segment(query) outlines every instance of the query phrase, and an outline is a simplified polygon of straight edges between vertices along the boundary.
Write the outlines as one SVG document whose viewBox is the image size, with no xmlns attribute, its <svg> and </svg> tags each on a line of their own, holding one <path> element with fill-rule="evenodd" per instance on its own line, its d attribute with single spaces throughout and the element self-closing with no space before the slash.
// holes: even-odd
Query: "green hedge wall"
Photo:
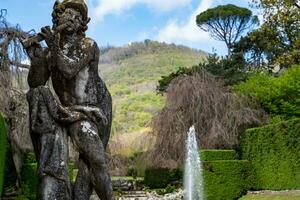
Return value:
<svg viewBox="0 0 300 200">
<path fill-rule="evenodd" d="M 251 165 L 249 161 L 241 160 L 226 160 L 222 161 L 207 161 L 203 162 L 204 172 L 204 185 L 205 185 L 204 189 L 207 200 L 233 200 L 237 199 L 243 195 L 249 189 L 249 185 L 253 182 L 253 178 L 250 173 L 251 169 Z"/>
<path fill-rule="evenodd" d="M 270 189 L 274 190 L 289 189 L 300 189 L 300 118 L 288 121 L 282 122 L 274 125 L 270 125 L 259 128 L 251 129 L 247 130 L 242 136 L 241 141 L 241 153 L 242 158 L 251 161 L 256 175 L 256 180 L 252 186 L 255 189 Z"/>
<path fill-rule="evenodd" d="M 3 188 L 4 176 L 5 165 L 5 161 L 7 146 L 6 131 L 5 126 L 5 122 L 0 112 L 0 200 L 1 198 Z"/>
<path fill-rule="evenodd" d="M 233 160 L 237 159 L 238 155 L 235 150 L 201 150 L 200 152 L 201 160 L 204 161 L 208 161 L 225 160 Z"/>
<path fill-rule="evenodd" d="M 208 160 L 203 162 L 204 176 L 204 188 L 207 200 L 232 200 L 237 199 L 243 195 L 250 187 L 255 181 L 255 177 L 253 175 L 251 164 L 249 161 L 243 160 L 235 160 L 237 157 L 237 153 L 233 150 L 204 150 L 200 153 L 202 160 Z M 147 169 L 145 173 L 144 182 L 145 185 L 151 188 L 165 188 L 169 184 L 171 184 L 177 181 L 182 181 L 183 173 L 183 169 Z"/>
</svg>

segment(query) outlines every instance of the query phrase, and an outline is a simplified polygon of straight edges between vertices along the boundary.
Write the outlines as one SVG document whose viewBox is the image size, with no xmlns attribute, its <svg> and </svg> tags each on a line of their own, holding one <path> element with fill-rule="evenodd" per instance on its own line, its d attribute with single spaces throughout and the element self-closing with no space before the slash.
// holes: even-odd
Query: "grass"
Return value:
<svg viewBox="0 0 300 200">
<path fill-rule="evenodd" d="M 239 199 L 242 200 L 299 200 L 300 198 L 300 191 L 287 191 L 283 192 L 264 192 L 261 194 L 249 194 Z"/>
</svg>

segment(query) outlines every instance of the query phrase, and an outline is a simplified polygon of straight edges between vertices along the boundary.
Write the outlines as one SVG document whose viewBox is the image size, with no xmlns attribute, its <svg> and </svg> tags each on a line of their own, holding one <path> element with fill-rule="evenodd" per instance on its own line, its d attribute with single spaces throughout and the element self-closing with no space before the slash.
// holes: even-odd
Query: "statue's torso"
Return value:
<svg viewBox="0 0 300 200">
<path fill-rule="evenodd" d="M 107 92 L 104 82 L 100 78 L 98 74 L 98 62 L 87 62 L 81 70 L 71 79 L 66 79 L 56 66 L 51 72 L 51 76 L 54 89 L 58 96 L 62 104 L 66 106 L 79 105 L 99 105 L 102 98 L 101 99 L 102 92 Z M 87 52 L 85 48 L 85 44 L 83 40 L 74 50 L 70 45 L 66 44 L 63 49 L 63 53 L 67 56 L 74 60 L 74 62 L 79 62 L 85 54 L 92 54 L 95 52 Z M 67 67 L 66 65 L 62 67 Z"/>
</svg>

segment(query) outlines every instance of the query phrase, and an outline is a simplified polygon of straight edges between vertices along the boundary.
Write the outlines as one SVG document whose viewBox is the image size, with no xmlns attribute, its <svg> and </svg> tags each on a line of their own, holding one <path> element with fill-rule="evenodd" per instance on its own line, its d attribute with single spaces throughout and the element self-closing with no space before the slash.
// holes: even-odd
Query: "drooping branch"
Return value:
<svg viewBox="0 0 300 200">
<path fill-rule="evenodd" d="M 29 65 L 23 63 L 23 62 L 27 57 L 25 52 L 22 47 L 21 40 L 27 38 L 30 34 L 26 32 L 22 31 L 19 25 L 13 26 L 8 23 L 5 17 L 7 13 L 8 12 L 4 9 L 3 8 L 0 12 L 0 56 L 1 54 L 0 63 L 0 71 L 10 71 L 12 65 L 13 66 L 17 68 L 29 68 Z"/>
</svg>

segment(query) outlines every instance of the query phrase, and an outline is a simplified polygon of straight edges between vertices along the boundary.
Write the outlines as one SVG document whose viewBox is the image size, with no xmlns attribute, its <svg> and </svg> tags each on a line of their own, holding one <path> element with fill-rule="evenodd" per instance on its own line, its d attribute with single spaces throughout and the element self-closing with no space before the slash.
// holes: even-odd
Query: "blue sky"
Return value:
<svg viewBox="0 0 300 200">
<path fill-rule="evenodd" d="M 148 39 L 163 41 L 169 43 L 182 44 L 209 52 L 212 52 L 213 48 L 216 49 L 218 54 L 226 54 L 226 50 L 225 45 L 221 42 L 216 41 L 210 38 L 208 34 L 200 30 L 195 23 L 195 16 L 202 11 L 218 5 L 232 3 L 241 6 L 249 8 L 248 0 L 241 0 L 237 1 L 229 0 L 87 0 L 89 8 L 89 15 L 92 19 L 89 25 L 89 29 L 87 35 L 97 41 L 99 46 L 105 46 L 108 44 L 116 46 L 121 46 L 136 41 L 141 41 Z M 38 32 L 42 26 L 51 25 L 51 14 L 53 5 L 56 0 L 1 0 L 0 8 L 4 8 L 8 10 L 7 20 L 13 24 L 19 23 L 21 28 L 26 31 L 34 29 Z"/>
</svg>

